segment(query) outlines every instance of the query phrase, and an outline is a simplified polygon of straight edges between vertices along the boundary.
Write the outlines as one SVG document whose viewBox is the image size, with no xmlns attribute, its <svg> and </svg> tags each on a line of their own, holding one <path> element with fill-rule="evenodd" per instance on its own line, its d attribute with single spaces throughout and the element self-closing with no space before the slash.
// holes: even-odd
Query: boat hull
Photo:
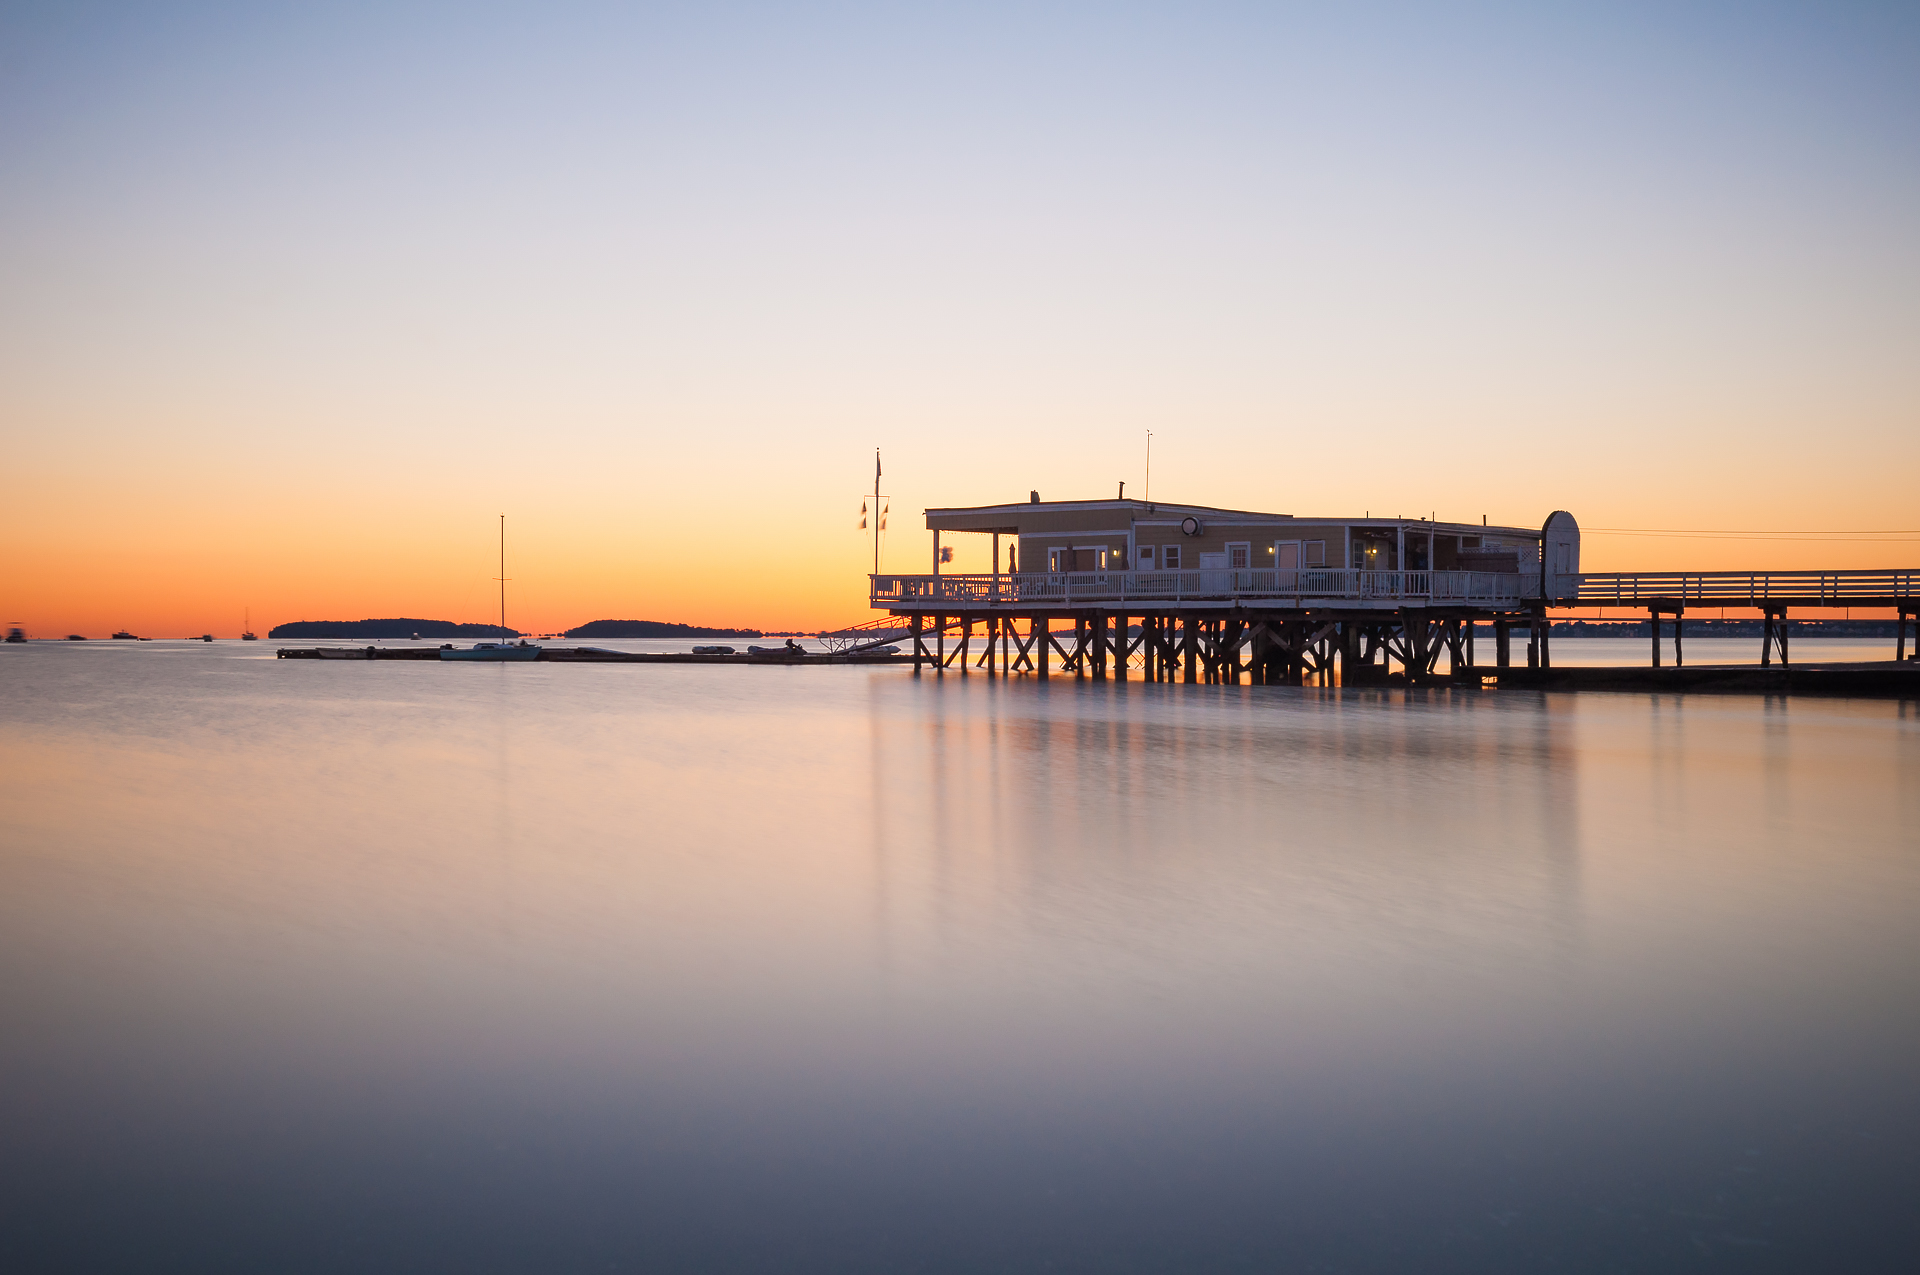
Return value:
<svg viewBox="0 0 1920 1275">
<path fill-rule="evenodd" d="M 480 647 L 463 650 L 441 649 L 438 654 L 442 661 L 524 662 L 538 660 L 542 648 L 535 646 L 512 646 L 508 647 Z"/>
</svg>

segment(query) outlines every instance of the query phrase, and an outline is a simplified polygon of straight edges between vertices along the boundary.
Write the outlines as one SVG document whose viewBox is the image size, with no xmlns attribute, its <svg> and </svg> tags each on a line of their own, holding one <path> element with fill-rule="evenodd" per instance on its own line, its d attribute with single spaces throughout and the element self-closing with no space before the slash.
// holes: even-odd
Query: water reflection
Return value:
<svg viewBox="0 0 1920 1275">
<path fill-rule="evenodd" d="M 1744 1269 L 1889 1268 L 1915 1234 L 1914 968 L 1920 724 L 1903 705 L 1801 700 L 1165 686 L 914 677 L 896 671 L 274 663 L 210 650 L 151 657 L 32 649 L 0 666 L 0 1000 L 7 1269 L 1063 1269 L 1620 1270 L 1720 1262 Z"/>
<path fill-rule="evenodd" d="M 931 878 L 889 897 L 934 908 L 927 916 L 893 915 L 893 929 L 941 933 L 963 900 L 1033 918 L 1058 901 L 1091 893 L 1109 912 L 1098 932 L 1124 954 L 1169 938 L 1189 952 L 1227 939 L 1223 921 L 1248 915 L 1263 951 L 1285 943 L 1324 953 L 1350 943 L 1356 921 L 1372 943 L 1443 942 L 1456 960 L 1472 949 L 1563 951 L 1579 930 L 1581 806 L 1573 703 L 1434 692 L 1411 704 L 1398 694 L 1228 688 L 1012 686 L 974 681 L 872 690 L 876 818 L 895 832 L 878 850 L 892 881 L 926 864 Z"/>
</svg>

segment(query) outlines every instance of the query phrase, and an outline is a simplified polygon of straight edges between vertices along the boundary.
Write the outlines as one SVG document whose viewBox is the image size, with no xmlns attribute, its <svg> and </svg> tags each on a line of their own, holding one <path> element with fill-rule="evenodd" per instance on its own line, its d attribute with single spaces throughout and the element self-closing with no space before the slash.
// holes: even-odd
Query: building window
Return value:
<svg viewBox="0 0 1920 1275">
<path fill-rule="evenodd" d="M 1057 547 L 1049 549 L 1049 570 L 1056 573 L 1102 571 L 1108 568 L 1108 549 L 1104 547 Z"/>
<path fill-rule="evenodd" d="M 1155 551 L 1153 546 L 1138 546 L 1136 568 L 1141 571 L 1150 571 L 1154 570 L 1155 560 L 1154 555 Z"/>
<path fill-rule="evenodd" d="M 1312 567 L 1324 567 L 1326 563 L 1326 540 L 1310 540 L 1305 542 L 1305 565 Z"/>
<path fill-rule="evenodd" d="M 1181 566 L 1181 548 L 1175 544 L 1162 547 L 1162 559 L 1164 570 L 1178 570 Z"/>
<path fill-rule="evenodd" d="M 1250 543 L 1237 543 L 1227 545 L 1229 569 L 1242 570 L 1250 568 Z"/>
</svg>

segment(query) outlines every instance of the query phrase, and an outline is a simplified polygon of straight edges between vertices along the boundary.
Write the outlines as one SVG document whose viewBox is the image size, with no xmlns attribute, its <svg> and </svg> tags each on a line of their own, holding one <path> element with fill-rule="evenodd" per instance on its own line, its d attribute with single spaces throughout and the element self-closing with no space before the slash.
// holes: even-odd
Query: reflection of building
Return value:
<svg viewBox="0 0 1920 1275">
<path fill-rule="evenodd" d="M 1285 713 L 1250 711 L 1260 700 L 1149 695 L 915 695 L 895 681 L 870 682 L 877 919 L 900 960 L 938 961 L 937 949 L 982 920 L 968 910 L 988 908 L 1000 942 L 1063 948 L 1112 939 L 1099 968 L 1155 980 L 1183 967 L 1198 980 L 1257 968 L 1261 986 L 1305 1015 L 1326 1008 L 1327 979 L 1354 991 L 1383 976 L 1394 990 L 1436 961 L 1480 961 L 1489 975 L 1572 957 L 1580 935 L 1582 806 L 1577 721 L 1585 706 L 1567 698 L 1415 697 L 1404 712 L 1375 712 L 1364 699 L 1315 695 L 1287 699 Z M 1099 919 L 1067 926 L 1061 916 Z"/>
<path fill-rule="evenodd" d="M 946 666 L 949 632 L 967 652 L 976 622 L 986 626 L 985 665 L 999 658 L 1046 676 L 1052 649 L 1066 670 L 1103 677 L 1138 654 L 1150 679 L 1221 680 L 1294 681 L 1339 668 L 1348 682 L 1384 675 L 1389 656 L 1415 680 L 1431 675 L 1443 651 L 1455 666 L 1472 663 L 1472 620 L 1494 621 L 1500 665 L 1508 662 L 1507 628 L 1517 620 L 1534 628 L 1528 662 L 1546 660 L 1543 616 L 1547 603 L 1571 599 L 1579 579 L 1579 530 L 1571 515 L 1556 512 L 1541 530 L 1403 519 L 1301 517 L 1134 500 L 1041 502 L 1036 493 L 1025 503 L 926 512 L 935 542 L 931 575 L 872 577 L 872 604 L 910 618 L 916 657 Z M 943 533 L 991 535 L 993 569 L 985 575 L 941 574 Z M 1074 629 L 1056 636 L 1056 621 L 1071 621 Z"/>
</svg>

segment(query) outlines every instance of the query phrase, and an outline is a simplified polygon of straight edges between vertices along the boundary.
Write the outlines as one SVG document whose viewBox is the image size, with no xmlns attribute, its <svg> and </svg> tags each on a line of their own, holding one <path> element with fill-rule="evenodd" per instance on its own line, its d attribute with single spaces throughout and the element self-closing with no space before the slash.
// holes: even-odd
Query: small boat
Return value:
<svg viewBox="0 0 1920 1275">
<path fill-rule="evenodd" d="M 691 653 L 698 655 L 731 655 L 736 653 L 734 647 L 723 645 L 698 645 L 691 648 Z"/>
<path fill-rule="evenodd" d="M 250 622 L 250 607 L 245 614 L 245 618 L 241 640 L 246 641 L 258 641 L 257 635 L 251 631 Z"/>
<path fill-rule="evenodd" d="M 763 647 L 750 645 L 747 649 L 747 653 L 750 657 L 767 658 L 781 658 L 792 659 L 804 657 L 808 652 L 792 639 L 787 639 L 782 647 Z"/>
<path fill-rule="evenodd" d="M 112 638 L 116 640 L 143 640 L 125 629 L 112 634 Z"/>
<path fill-rule="evenodd" d="M 9 644 L 25 644 L 27 639 L 22 628 L 16 626 L 9 628 L 4 641 Z"/>
<path fill-rule="evenodd" d="M 457 650 L 449 645 L 442 645 L 437 654 L 442 661 L 466 661 L 521 662 L 538 660 L 543 649 L 522 639 L 517 642 L 483 642 L 465 650 Z M 504 574 L 504 513 L 500 519 L 500 629 L 507 633 L 504 588 L 507 579 Z"/>
<path fill-rule="evenodd" d="M 480 643 L 468 649 L 462 650 L 444 646 L 439 650 L 438 655 L 441 660 L 514 661 L 531 661 L 540 658 L 542 647 L 522 641 L 518 643 Z"/>
<path fill-rule="evenodd" d="M 216 639 L 210 634 L 203 634 L 197 638 L 188 640 L 198 640 L 209 643 L 213 642 Z"/>
<path fill-rule="evenodd" d="M 66 640 L 70 641 L 86 641 L 87 639 L 84 635 L 74 634 L 68 634 Z"/>
</svg>

